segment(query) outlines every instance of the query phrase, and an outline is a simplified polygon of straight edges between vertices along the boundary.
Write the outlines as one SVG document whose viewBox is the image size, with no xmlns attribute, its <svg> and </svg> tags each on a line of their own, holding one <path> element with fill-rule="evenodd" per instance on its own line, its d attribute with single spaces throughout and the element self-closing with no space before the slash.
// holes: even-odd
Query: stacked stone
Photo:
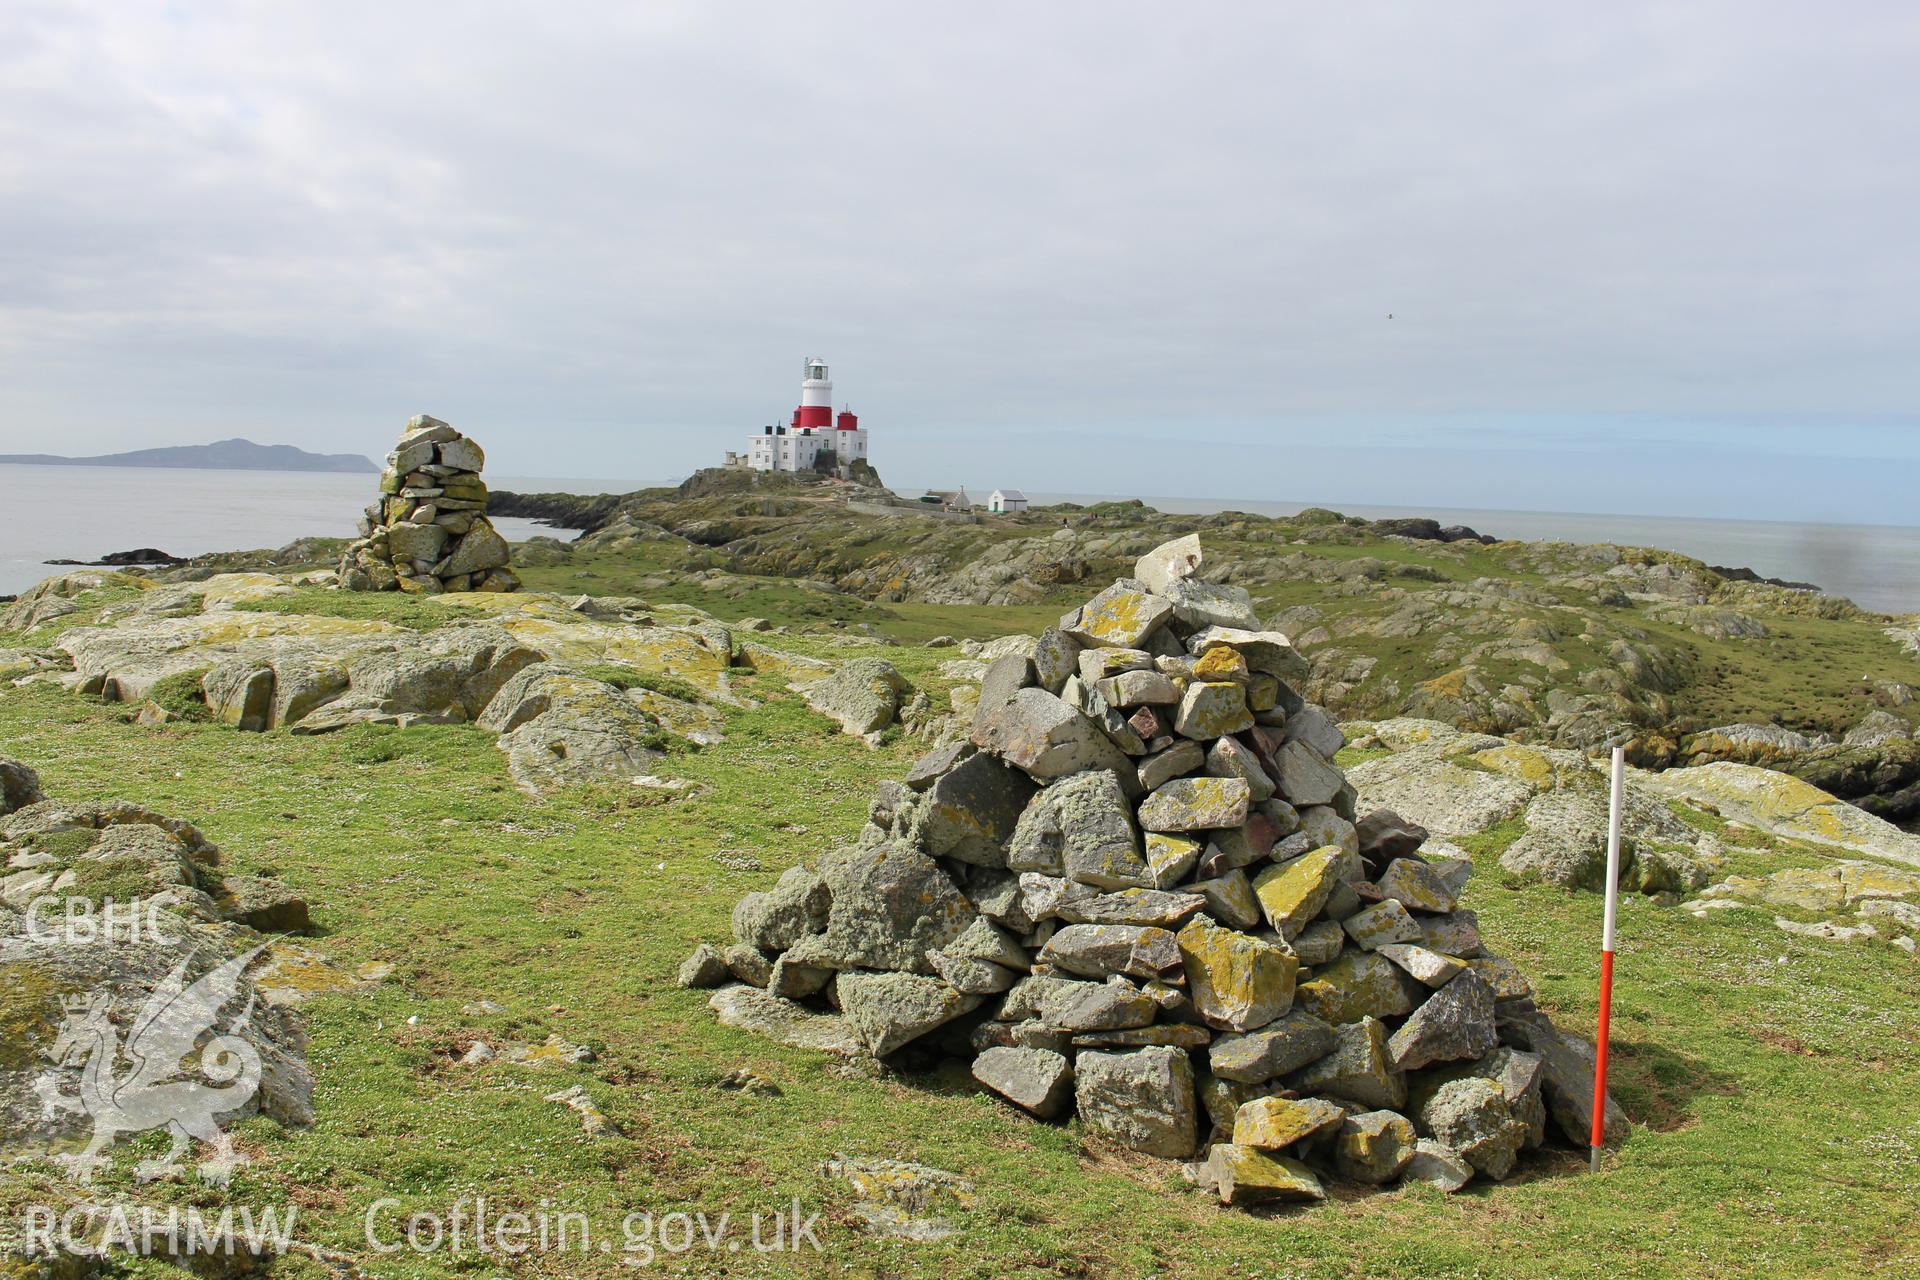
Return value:
<svg viewBox="0 0 1920 1280">
<path fill-rule="evenodd" d="M 339 571 L 340 586 L 354 590 L 397 590 L 431 594 L 453 591 L 514 591 L 520 583 L 509 567 L 509 546 L 487 518 L 487 488 L 481 477 L 485 456 L 480 446 L 441 420 L 425 415 L 413 416 L 388 458 L 380 482 L 380 497 L 367 507 L 359 525 L 361 537 L 346 549 Z"/>
<path fill-rule="evenodd" d="M 697 950 L 680 974 L 685 985 L 713 986 L 722 1016 L 801 1043 L 830 1044 L 837 1025 L 874 1056 L 916 1045 L 969 1058 L 977 1082 L 1039 1118 L 1077 1112 L 1082 1125 L 1129 1149 L 1193 1162 L 1188 1173 L 1227 1203 L 1324 1199 L 1326 1178 L 1379 1186 L 1409 1176 L 1456 1190 L 1478 1174 L 1502 1180 L 1554 1124 L 1569 1143 L 1585 1145 L 1592 1101 L 1592 1049 L 1554 1029 L 1515 965 L 1486 951 L 1473 912 L 1459 905 L 1471 864 L 1419 853 L 1427 832 L 1383 810 L 1356 821 L 1356 795 L 1332 760 L 1345 739 L 1328 715 L 1293 692 L 1308 669 L 1285 635 L 1261 629 L 1245 590 L 1196 581 L 1201 548 L 1192 536 L 1159 548 L 1022 653 L 998 659 L 987 671 L 969 739 L 922 759 L 901 783 L 884 783 L 861 840 L 743 900 L 734 912 L 735 945 Z"/>
</svg>

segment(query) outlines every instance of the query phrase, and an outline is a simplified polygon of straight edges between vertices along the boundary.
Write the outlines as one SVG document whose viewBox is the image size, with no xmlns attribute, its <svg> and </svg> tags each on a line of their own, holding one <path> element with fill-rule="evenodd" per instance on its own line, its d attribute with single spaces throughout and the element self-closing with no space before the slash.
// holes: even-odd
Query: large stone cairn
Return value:
<svg viewBox="0 0 1920 1280">
<path fill-rule="evenodd" d="M 1356 820 L 1354 791 L 1331 760 L 1345 739 L 1327 714 L 1292 691 L 1307 667 L 1284 634 L 1262 630 L 1244 590 L 1195 580 L 1201 546 L 1189 536 L 1142 556 L 1135 571 L 987 670 L 969 738 L 924 757 L 902 782 L 883 783 L 859 842 L 787 871 L 774 887 L 737 904 L 732 947 L 700 946 L 680 972 L 683 985 L 712 987 L 721 1018 L 800 1045 L 924 1059 L 929 1051 L 963 1056 L 979 1084 L 1032 1115 L 1053 1120 L 1076 1110 L 1083 1126 L 1121 1147 L 1191 1162 L 1187 1174 L 1229 1204 L 1324 1199 L 1327 1178 L 1375 1186 L 1410 1177 L 1455 1191 L 1477 1175 L 1503 1180 L 1550 1132 L 1583 1149 L 1591 1130 L 1592 1046 L 1555 1030 L 1515 965 L 1486 951 L 1474 912 L 1459 905 L 1472 865 L 1418 852 L 1428 833 L 1384 810 Z M 1610 1134 L 1626 1129 L 1610 1102 Z"/>
<path fill-rule="evenodd" d="M 396 590 L 433 594 L 450 591 L 513 591 L 520 583 L 509 567 L 509 546 L 486 517 L 488 492 L 481 475 L 485 456 L 479 445 L 442 421 L 426 415 L 413 416 L 388 458 L 380 480 L 380 497 L 367 507 L 359 525 L 361 537 L 346 548 L 339 570 L 340 585 L 351 590 Z"/>
</svg>

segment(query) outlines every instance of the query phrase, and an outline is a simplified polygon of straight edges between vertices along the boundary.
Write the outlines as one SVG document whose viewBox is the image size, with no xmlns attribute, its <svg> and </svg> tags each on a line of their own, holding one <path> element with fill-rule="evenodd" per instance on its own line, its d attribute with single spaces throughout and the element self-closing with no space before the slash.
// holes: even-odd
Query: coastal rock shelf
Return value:
<svg viewBox="0 0 1920 1280">
<path fill-rule="evenodd" d="M 509 566 L 509 546 L 487 518 L 488 491 L 480 475 L 485 462 L 482 448 L 446 423 L 423 414 L 409 420 L 380 477 L 380 497 L 367 507 L 359 526 L 361 537 L 346 548 L 338 572 L 342 588 L 367 591 L 397 590 L 431 594 L 466 591 L 500 592 L 517 590 L 519 582 Z"/>
<path fill-rule="evenodd" d="M 1190 536 L 1148 552 L 1133 570 L 1017 652 L 1003 653 L 986 670 L 968 737 L 929 754 L 900 782 L 882 783 L 860 838 L 736 905 L 732 945 L 698 947 L 679 974 L 683 986 L 717 988 L 711 1003 L 720 1019 L 798 1046 L 845 1054 L 963 1057 L 981 1086 L 1038 1119 L 1077 1118 L 1107 1143 L 1186 1162 L 1189 1177 L 1228 1204 L 1324 1200 L 1328 1179 L 1374 1187 L 1410 1178 L 1454 1191 L 1476 1177 L 1502 1180 L 1551 1135 L 1583 1147 L 1593 1118 L 1593 1048 L 1553 1027 L 1516 965 L 1489 952 L 1463 896 L 1473 866 L 1464 858 L 1423 855 L 1426 830 L 1385 809 L 1359 816 L 1356 792 L 1333 761 L 1345 740 L 1334 720 L 1293 691 L 1308 669 L 1285 634 L 1262 629 L 1244 589 L 1197 580 L 1202 547 Z M 1610 1099 L 1610 1137 L 1626 1130 Z"/>
</svg>

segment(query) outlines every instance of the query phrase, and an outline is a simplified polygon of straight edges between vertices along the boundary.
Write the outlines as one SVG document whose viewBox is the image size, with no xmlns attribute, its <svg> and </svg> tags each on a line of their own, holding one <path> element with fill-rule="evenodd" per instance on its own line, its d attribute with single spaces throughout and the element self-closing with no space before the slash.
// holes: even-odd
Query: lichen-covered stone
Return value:
<svg viewBox="0 0 1920 1280">
<path fill-rule="evenodd" d="M 1398 901 L 1411 911 L 1432 914 L 1449 914 L 1457 908 L 1457 897 L 1427 864 L 1407 858 L 1396 858 L 1375 880 L 1384 898 Z"/>
<path fill-rule="evenodd" d="M 1119 973 L 1148 979 L 1180 968 L 1185 944 L 1176 942 L 1176 935 L 1165 929 L 1141 926 L 1076 924 L 1058 930 L 1040 951 L 1039 960 L 1071 973 L 1097 978 Z"/>
<path fill-rule="evenodd" d="M 1200 897 L 1207 913 L 1216 920 L 1232 929 L 1249 930 L 1256 928 L 1263 919 L 1258 898 L 1254 894 L 1251 882 L 1242 870 L 1233 868 L 1218 876 L 1195 882 L 1187 887 L 1190 892 Z"/>
<path fill-rule="evenodd" d="M 1481 936 L 1478 929 L 1476 912 L 1465 909 L 1459 909 L 1448 915 L 1416 917 L 1422 932 L 1421 944 L 1434 951 L 1466 960 L 1479 956 L 1482 950 Z"/>
<path fill-rule="evenodd" d="M 1231 1143 L 1218 1143 L 1210 1149 L 1205 1176 L 1223 1203 L 1233 1206 L 1283 1202 L 1315 1202 L 1326 1199 L 1324 1188 L 1315 1174 L 1299 1160 Z"/>
<path fill-rule="evenodd" d="M 984 960 L 956 955 L 950 950 L 929 952 L 927 959 L 935 974 L 962 994 L 982 996 L 995 995 L 1010 989 L 1021 975 L 1013 970 Z"/>
<path fill-rule="evenodd" d="M 1458 1153 L 1436 1140 L 1424 1138 L 1417 1141 L 1414 1154 L 1405 1168 L 1403 1175 L 1406 1181 L 1424 1183 L 1446 1193 L 1456 1192 L 1470 1183 L 1476 1171 Z"/>
<path fill-rule="evenodd" d="M 1311 672 L 1308 663 L 1294 648 L 1290 639 L 1282 633 L 1221 626 L 1207 626 L 1190 636 L 1187 643 L 1188 653 L 1199 655 L 1216 645 L 1226 645 L 1242 655 L 1251 671 L 1268 674 L 1283 682 L 1304 680 Z"/>
<path fill-rule="evenodd" d="M 838 722 L 849 735 L 869 740 L 894 722 L 904 698 L 911 693 L 911 685 L 892 664 L 878 658 L 861 658 L 844 663 L 828 676 L 806 686 L 804 696 L 814 710 Z"/>
<path fill-rule="evenodd" d="M 1147 756 L 1138 762 L 1137 775 L 1142 791 L 1151 792 L 1167 782 L 1199 770 L 1205 765 L 1206 750 L 1198 743 L 1189 739 L 1181 739 L 1165 749 Z"/>
<path fill-rule="evenodd" d="M 973 1077 L 990 1090 L 1036 1116 L 1049 1119 L 1059 1115 L 1072 1095 L 1074 1069 L 1067 1057 L 1060 1053 L 1037 1048 L 993 1047 L 975 1057 L 972 1067 Z"/>
<path fill-rule="evenodd" d="M 1205 681 L 1228 681 L 1245 684 L 1249 679 L 1250 675 L 1245 659 L 1236 649 L 1223 645 L 1216 645 L 1209 648 L 1193 662 L 1193 674 L 1195 679 Z"/>
<path fill-rule="evenodd" d="M 1148 887 L 1154 882 L 1141 848 L 1131 806 L 1116 776 L 1103 770 L 1068 776 L 1034 795 L 1019 818 L 1005 852 L 1009 869 L 1059 875 L 1101 889 Z"/>
<path fill-rule="evenodd" d="M 1246 820 L 1250 798 L 1246 781 L 1237 778 L 1183 777 L 1164 784 L 1145 799 L 1139 810 L 1140 825 L 1150 832 L 1176 832 L 1237 827 Z"/>
<path fill-rule="evenodd" d="M 1324 907 L 1344 864 L 1344 853 L 1331 846 L 1310 851 L 1286 862 L 1265 868 L 1253 880 L 1253 889 L 1270 926 L 1287 938 L 1297 935 Z"/>
<path fill-rule="evenodd" d="M 1094 686 L 1103 680 L 1128 671 L 1148 671 L 1154 669 L 1154 657 L 1143 649 L 1123 648 L 1092 648 L 1082 650 L 1077 656 L 1076 671 L 1082 683 Z"/>
<path fill-rule="evenodd" d="M 963 994 L 937 978 L 902 972 L 849 971 L 840 972 L 835 989 L 846 1021 L 870 1053 L 877 1057 L 886 1055 L 980 1004 L 980 997 Z"/>
<path fill-rule="evenodd" d="M 1395 1067 L 1403 1071 L 1416 1070 L 1433 1062 L 1479 1058 L 1494 1047 L 1496 1039 L 1493 990 L 1474 973 L 1462 973 L 1422 1003 L 1392 1036 L 1388 1047 Z"/>
<path fill-rule="evenodd" d="M 1119 708 L 1132 708 L 1145 705 L 1175 705 L 1181 701 L 1181 690 L 1172 680 L 1157 671 L 1147 670 L 1132 670 L 1102 679 L 1093 688 L 1109 705 Z"/>
<path fill-rule="evenodd" d="M 1243 1032 L 1263 1026 L 1287 1012 L 1292 1004 L 1298 960 L 1282 947 L 1236 930 L 1223 928 L 1205 917 L 1196 918 L 1180 930 L 1176 940 L 1195 1008 L 1210 1027 Z"/>
<path fill-rule="evenodd" d="M 1021 979 L 1005 996 L 996 1017 L 1007 1022 L 1033 1021 L 1054 1030 L 1072 1033 L 1129 1029 L 1153 1023 L 1159 1008 L 1149 994 L 1120 977 L 1106 982 L 1038 975 Z"/>
<path fill-rule="evenodd" d="M 1075 672 L 1081 648 L 1080 644 L 1056 627 L 1047 627 L 1036 641 L 1032 656 L 1034 684 L 1050 693 L 1058 695 L 1067 678 Z"/>
<path fill-rule="evenodd" d="M 1188 534 L 1161 544 L 1137 559 L 1134 568 L 1134 577 L 1148 591 L 1163 595 L 1172 583 L 1192 578 L 1204 561 L 1204 554 L 1199 534 Z"/>
<path fill-rule="evenodd" d="M 1001 757 L 1041 782 L 1089 770 L 1123 770 L 1129 782 L 1135 777 L 1134 768 L 1125 753 L 1090 719 L 1072 706 L 1039 688 L 1021 688 L 1005 703 L 987 713 L 973 730 L 972 741 L 978 746 Z"/>
<path fill-rule="evenodd" d="M 1232 1143 L 1267 1150 L 1280 1150 L 1321 1134 L 1340 1125 L 1346 1113 L 1341 1106 L 1318 1098 L 1291 1099 L 1279 1097 L 1269 1097 L 1250 1101 L 1238 1108 L 1232 1130 Z"/>
<path fill-rule="evenodd" d="M 1192 871 L 1201 854 L 1203 846 L 1199 839 L 1170 832 L 1148 832 L 1145 838 L 1145 856 L 1149 875 L 1154 885 L 1163 889 L 1182 883 Z"/>
<path fill-rule="evenodd" d="M 961 760 L 928 787 L 923 802 L 915 811 L 913 833 L 928 854 L 986 866 L 1005 865 L 1005 844 L 1014 834 L 1019 820 L 1035 794 L 1036 786 L 1027 775 L 986 754 L 973 754 Z"/>
<path fill-rule="evenodd" d="M 1428 991 L 1391 962 L 1375 953 L 1349 947 L 1331 962 L 1316 970 L 1311 980 L 1298 985 L 1295 998 L 1302 1007 L 1333 1024 L 1351 1023 L 1367 1017 L 1378 1018 L 1394 1017 L 1411 1012 Z"/>
<path fill-rule="evenodd" d="M 1244 686 L 1238 683 L 1196 681 L 1189 685 L 1180 700 L 1174 721 L 1175 731 L 1188 738 L 1209 741 L 1242 731 L 1253 726 L 1252 715 L 1246 708 Z"/>
<path fill-rule="evenodd" d="M 896 969 L 921 973 L 931 971 L 926 953 L 941 949 L 961 935 L 978 914 L 941 866 L 921 851 L 894 842 L 867 849 L 846 851 L 823 862 L 823 875 L 831 893 L 831 906 L 822 944 L 825 954 L 840 968 Z"/>
<path fill-rule="evenodd" d="M 1399 1177 L 1414 1157 L 1418 1143 L 1414 1126 L 1407 1118 L 1392 1110 L 1375 1110 L 1345 1117 L 1340 1127 L 1334 1150 L 1336 1166 L 1342 1176 L 1352 1181 L 1372 1185 L 1382 1185 Z"/>
<path fill-rule="evenodd" d="M 1417 941 L 1423 938 L 1423 932 L 1405 907 L 1398 901 L 1390 898 L 1361 909 L 1341 922 L 1344 929 L 1353 942 L 1366 950 L 1378 950 L 1384 945 Z"/>
<path fill-rule="evenodd" d="M 1498 1181 L 1509 1175 L 1528 1135 L 1528 1126 L 1516 1117 L 1504 1090 L 1495 1083 L 1476 1076 L 1444 1083 L 1420 1108 L 1417 1118 L 1419 1130 L 1458 1155 L 1478 1171 Z"/>
<path fill-rule="evenodd" d="M 1296 740 L 1285 743 L 1273 757 L 1275 769 L 1274 780 L 1281 794 L 1297 808 L 1328 804 L 1338 795 L 1345 782 L 1344 776 L 1323 757 L 1303 741 Z"/>
<path fill-rule="evenodd" d="M 1257 805 L 1271 798 L 1275 792 L 1275 785 L 1261 765 L 1256 753 L 1235 738 L 1225 737 L 1215 742 L 1206 757 L 1205 772 L 1211 776 L 1238 777 L 1248 782 L 1251 802 Z"/>
<path fill-rule="evenodd" d="M 1148 889 L 1132 888 L 1110 892 L 1098 892 L 1087 886 L 1074 883 L 1062 897 L 1056 912 L 1059 918 L 1071 924 L 1152 926 L 1163 929 L 1177 929 L 1206 907 L 1208 900 L 1197 891 L 1179 893 Z"/>
<path fill-rule="evenodd" d="M 1404 1074 L 1393 1068 L 1388 1055 L 1386 1027 L 1378 1020 L 1370 1017 L 1335 1028 L 1335 1046 L 1328 1054 L 1287 1077 L 1287 1086 L 1301 1093 L 1323 1094 L 1351 1101 L 1370 1108 L 1399 1108 L 1406 1103 L 1406 1082 Z"/>
<path fill-rule="evenodd" d="M 1438 988 L 1444 986 L 1467 968 L 1467 963 L 1412 943 L 1388 943 L 1377 948 L 1378 953 L 1396 964 L 1411 976 L 1429 988 Z"/>
<path fill-rule="evenodd" d="M 1335 1045 L 1334 1029 L 1319 1018 L 1296 1009 L 1253 1031 L 1217 1035 L 1209 1047 L 1209 1070 L 1217 1077 L 1239 1083 L 1256 1084 L 1276 1079 L 1330 1054 Z"/>
<path fill-rule="evenodd" d="M 1339 921 L 1320 919 L 1309 924 L 1290 940 L 1290 944 L 1303 965 L 1316 968 L 1332 963 L 1340 954 L 1346 944 L 1345 933 Z"/>
<path fill-rule="evenodd" d="M 804 867 L 795 866 L 783 873 L 772 890 L 748 894 L 736 904 L 732 920 L 737 939 L 769 953 L 784 951 L 806 935 L 820 932 L 826 925 L 830 903 L 829 890 L 821 877 Z"/>
<path fill-rule="evenodd" d="M 696 947 L 680 967 L 677 976 L 678 985 L 685 988 L 714 988 L 729 980 L 731 972 L 721 951 L 710 944 L 702 943 Z"/>
<path fill-rule="evenodd" d="M 1152 1155 L 1176 1159 L 1192 1155 L 1198 1140 L 1198 1110 L 1194 1076 L 1186 1050 L 1156 1046 L 1118 1053 L 1095 1051 L 1081 1052 L 1075 1064 L 1075 1104 L 1082 1123 L 1120 1145 Z"/>
<path fill-rule="evenodd" d="M 1138 580 L 1122 579 L 1102 591 L 1091 600 L 1060 620 L 1060 628 L 1068 636 L 1084 645 L 1095 647 L 1136 648 L 1174 614 L 1171 602 L 1150 592 Z"/>
</svg>

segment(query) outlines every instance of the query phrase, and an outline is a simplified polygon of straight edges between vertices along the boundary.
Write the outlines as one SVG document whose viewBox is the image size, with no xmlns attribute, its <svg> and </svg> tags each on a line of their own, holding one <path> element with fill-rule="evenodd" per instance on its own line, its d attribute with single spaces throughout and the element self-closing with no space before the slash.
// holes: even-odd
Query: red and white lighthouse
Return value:
<svg viewBox="0 0 1920 1280">
<path fill-rule="evenodd" d="M 827 364 L 819 358 L 809 357 L 804 361 L 800 403 L 795 412 L 792 423 L 795 429 L 814 429 L 823 431 L 832 427 L 832 385 Z"/>
<path fill-rule="evenodd" d="M 835 416 L 832 405 L 832 384 L 827 363 L 815 356 L 804 359 L 800 403 L 795 409 L 789 426 L 767 426 L 760 435 L 752 438 L 745 453 L 728 453 L 728 465 L 748 466 L 759 470 L 796 471 L 813 470 L 822 453 L 829 455 L 844 475 L 851 463 L 868 460 L 868 436 L 855 414 L 845 409 Z"/>
</svg>

